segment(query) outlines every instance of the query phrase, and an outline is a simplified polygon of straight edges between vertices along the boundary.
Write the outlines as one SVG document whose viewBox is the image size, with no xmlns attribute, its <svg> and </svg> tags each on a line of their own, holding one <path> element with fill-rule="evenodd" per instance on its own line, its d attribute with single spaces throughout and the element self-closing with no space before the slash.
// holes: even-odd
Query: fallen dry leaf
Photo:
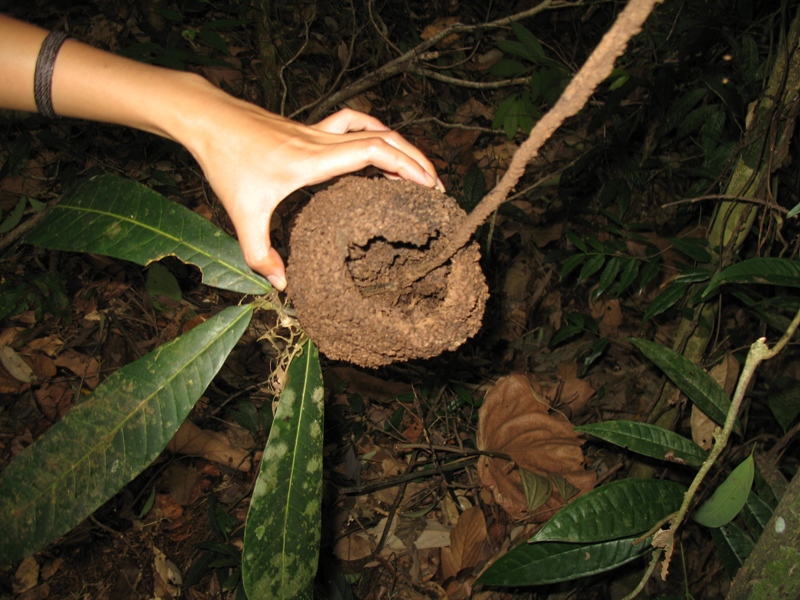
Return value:
<svg viewBox="0 0 800 600">
<path fill-rule="evenodd" d="M 693 404 L 690 422 L 693 441 L 706 451 L 710 451 L 713 446 L 713 432 L 719 425 L 704 412 Z M 729 353 L 723 361 L 711 369 L 709 373 L 714 380 L 724 391 L 727 397 L 731 397 L 737 382 L 739 373 L 739 362 Z"/>
<path fill-rule="evenodd" d="M 551 415 L 549 403 L 534 381 L 525 375 L 516 374 L 502 378 L 490 389 L 480 410 L 477 442 L 480 450 L 506 454 L 513 460 L 513 464 L 503 458 L 482 456 L 478 463 L 478 469 L 483 485 L 490 489 L 495 500 L 512 518 L 544 521 L 566 502 L 554 484 L 551 496 L 543 506 L 533 514 L 528 514 L 527 503 L 519 471 L 516 466 L 544 476 L 559 475 L 582 493 L 594 488 L 596 473 L 585 470 L 583 453 L 580 447 L 583 441 L 566 419 L 558 415 Z"/>
<path fill-rule="evenodd" d="M 167 446 L 170 451 L 175 453 L 200 456 L 208 460 L 223 464 L 244 472 L 250 471 L 251 466 L 249 451 L 233 447 L 227 437 L 220 433 L 201 429 L 190 420 L 186 419 Z"/>
<path fill-rule="evenodd" d="M 591 315 L 597 322 L 600 333 L 604 337 L 614 336 L 623 322 L 623 318 L 620 301 L 615 298 L 602 298 L 595 301 L 590 294 L 589 303 Z"/>
<path fill-rule="evenodd" d="M 40 568 L 38 563 L 33 556 L 29 556 L 22 561 L 15 573 L 13 579 L 13 592 L 16 594 L 21 594 L 35 587 L 38 581 Z"/>
<path fill-rule="evenodd" d="M 100 383 L 99 371 L 100 367 L 99 362 L 95 359 L 79 352 L 73 349 L 68 349 L 56 357 L 55 362 L 56 365 L 67 369 L 76 375 L 82 378 L 86 386 L 93 389 Z"/>
<path fill-rule="evenodd" d="M 441 553 L 441 562 L 442 576 L 444 580 L 454 577 L 462 570 L 473 568 L 482 560 L 487 543 L 488 535 L 485 517 L 480 507 L 475 506 L 461 514 L 456 524 L 450 532 L 450 547 L 443 547 Z"/>
<path fill-rule="evenodd" d="M 405 383 L 385 380 L 351 367 L 334 367 L 326 371 L 324 376 L 326 387 L 335 390 L 343 388 L 348 393 L 358 394 L 367 399 L 382 402 L 387 402 L 399 395 L 413 392 L 412 385 Z"/>
<path fill-rule="evenodd" d="M 424 28 L 420 35 L 421 40 L 427 40 L 447 28 L 460 22 L 460 18 L 453 16 L 439 18 Z M 440 48 L 446 48 L 453 45 L 459 38 L 458 34 L 454 33 L 444 38 L 435 45 Z"/>
</svg>

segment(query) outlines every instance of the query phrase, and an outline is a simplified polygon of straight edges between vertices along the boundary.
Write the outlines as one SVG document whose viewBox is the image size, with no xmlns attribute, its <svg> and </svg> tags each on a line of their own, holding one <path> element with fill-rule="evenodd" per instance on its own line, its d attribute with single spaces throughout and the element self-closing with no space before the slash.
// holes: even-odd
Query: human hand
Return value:
<svg viewBox="0 0 800 600">
<path fill-rule="evenodd" d="M 196 134 L 184 143 L 197 158 L 209 182 L 227 211 L 237 232 L 247 265 L 266 277 L 279 291 L 286 288 L 285 267 L 278 253 L 270 244 L 270 219 L 277 204 L 295 190 L 371 166 L 379 168 L 388 176 L 409 180 L 428 187 L 443 187 L 432 164 L 416 147 L 373 117 L 348 109 L 340 111 L 313 126 L 302 125 L 226 95 L 219 112 L 208 106 L 209 114 Z"/>
</svg>

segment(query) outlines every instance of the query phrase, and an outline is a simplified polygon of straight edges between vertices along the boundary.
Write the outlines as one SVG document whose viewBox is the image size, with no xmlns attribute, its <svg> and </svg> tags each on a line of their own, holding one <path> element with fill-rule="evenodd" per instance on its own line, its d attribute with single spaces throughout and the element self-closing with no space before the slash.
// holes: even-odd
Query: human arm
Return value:
<svg viewBox="0 0 800 600">
<path fill-rule="evenodd" d="M 147 131 L 181 143 L 194 156 L 232 220 L 248 265 L 262 274 L 278 289 L 285 288 L 285 269 L 279 254 L 270 246 L 269 229 L 271 216 L 278 203 L 295 190 L 373 165 L 383 171 L 428 187 L 441 186 L 433 166 L 418 149 L 373 117 L 345 109 L 312 126 L 300 124 L 228 95 L 198 75 L 165 69 L 133 61 L 68 39 L 57 56 L 52 84 L 52 103 L 56 115 L 113 123 Z M 47 31 L 0 14 L 0 107 L 36 112 L 33 83 L 36 60 Z"/>
</svg>

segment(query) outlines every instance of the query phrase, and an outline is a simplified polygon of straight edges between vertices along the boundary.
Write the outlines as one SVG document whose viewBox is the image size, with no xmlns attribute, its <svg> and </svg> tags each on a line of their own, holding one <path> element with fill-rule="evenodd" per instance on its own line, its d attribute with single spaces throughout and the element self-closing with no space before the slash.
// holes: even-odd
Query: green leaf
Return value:
<svg viewBox="0 0 800 600">
<path fill-rule="evenodd" d="M 520 545 L 498 559 L 479 577 L 476 583 L 486 585 L 517 587 L 541 585 L 573 580 L 578 578 L 608 571 L 632 561 L 650 549 L 650 544 L 645 542 L 634 545 L 635 537 L 593 544 L 555 543 L 550 542 Z"/>
<path fill-rule="evenodd" d="M 567 231 L 566 235 L 569 241 L 578 248 L 581 252 L 586 253 L 588 252 L 588 248 L 586 244 L 574 231 L 570 230 L 571 231 Z"/>
<path fill-rule="evenodd" d="M 511 25 L 512 32 L 525 47 L 528 51 L 528 54 L 533 62 L 537 62 L 544 58 L 545 56 L 544 50 L 541 44 L 533 33 L 517 21 L 513 21 Z"/>
<path fill-rule="evenodd" d="M 616 278 L 620 270 L 621 262 L 618 257 L 613 257 L 609 259 L 599 279 L 599 284 L 593 295 L 595 299 L 599 298 L 611 285 Z"/>
<path fill-rule="evenodd" d="M 756 539 L 760 537 L 767 525 L 773 514 L 773 510 L 762 498 L 751 490 L 742 511 L 742 515 L 749 530 Z"/>
<path fill-rule="evenodd" d="M 463 209 L 469 212 L 481 201 L 486 192 L 486 187 L 485 178 L 482 170 L 474 163 L 467 172 L 464 178 L 463 187 L 463 193 L 461 205 Z"/>
<path fill-rule="evenodd" d="M 582 281 L 598 272 L 603 266 L 607 257 L 602 254 L 596 254 L 598 255 L 591 256 L 583 266 L 578 276 L 578 280 Z"/>
<path fill-rule="evenodd" d="M 322 457 L 324 393 L 318 350 L 311 342 L 306 342 L 301 353 L 292 360 L 262 460 L 260 471 L 252 497 L 245 530 L 242 575 L 247 597 L 279 599 L 312 598 L 313 582 L 317 566 L 321 523 Z"/>
<path fill-rule="evenodd" d="M 553 483 L 546 477 L 520 467 L 519 471 L 525 494 L 529 513 L 534 513 L 536 510 L 547 502 L 552 494 L 553 488 Z"/>
<path fill-rule="evenodd" d="M 675 280 L 670 283 L 665 290 L 650 303 L 642 318 L 642 322 L 645 323 L 651 319 L 667 310 L 676 304 L 685 294 L 688 288 L 688 284 Z"/>
<path fill-rule="evenodd" d="M 43 220 L 26 238 L 27 242 L 54 249 L 102 254 L 146 265 L 171 254 L 185 262 L 196 265 L 201 271 L 204 284 L 246 294 L 265 294 L 273 289 L 268 282 L 247 267 L 237 242 L 207 220 L 141 184 L 112 175 L 102 175 L 88 180 L 50 210 Z"/>
<path fill-rule="evenodd" d="M 735 264 L 728 267 L 713 277 L 711 281 L 701 295 L 701 300 L 707 300 L 721 285 L 731 283 L 764 284 L 792 287 L 800 287 L 800 260 L 780 258 L 751 258 Z"/>
<path fill-rule="evenodd" d="M 579 325 L 566 325 L 559 330 L 553 337 L 549 346 L 554 347 L 566 340 L 571 338 L 583 332 L 584 327 Z"/>
<path fill-rule="evenodd" d="M 577 427 L 577 431 L 588 434 L 625 448 L 637 453 L 657 459 L 683 463 L 697 467 L 701 466 L 709 454 L 692 441 L 670 430 L 654 425 L 625 420 L 600 422 Z"/>
<path fill-rule="evenodd" d="M 159 301 L 157 297 L 162 296 L 175 301 L 180 302 L 182 298 L 180 286 L 176 278 L 168 268 L 159 262 L 154 262 L 149 266 L 146 277 L 146 289 L 155 307 L 160 310 L 165 310 Z"/>
<path fill-rule="evenodd" d="M 498 40 L 495 45 L 505 53 L 514 56 L 528 60 L 534 63 L 537 63 L 537 58 L 522 42 L 515 40 Z"/>
<path fill-rule="evenodd" d="M 493 75 L 504 78 L 510 78 L 519 76 L 525 73 L 529 69 L 525 65 L 518 61 L 512 59 L 502 58 L 490 66 L 488 72 Z"/>
<path fill-rule="evenodd" d="M 693 515 L 694 520 L 702 525 L 713 528 L 719 527 L 728 523 L 739 513 L 746 502 L 751 489 L 754 477 L 754 460 L 752 454 L 733 470 L 728 477 L 715 491 L 712 495 Z"/>
<path fill-rule="evenodd" d="M 228 308 L 203 324 L 114 373 L 85 400 L 73 408 L 34 443 L 17 456 L 0 476 L 0 528 L 6 541 L 0 545 L 0 564 L 8 564 L 37 550 L 74 527 L 115 494 L 155 460 L 181 425 L 248 325 L 253 310 L 250 305 Z"/>
<path fill-rule="evenodd" d="M 586 258 L 586 254 L 574 254 L 565 260 L 562 268 L 560 274 L 560 280 L 564 281 L 564 278 L 582 263 Z"/>
<path fill-rule="evenodd" d="M 752 539 L 742 530 L 733 523 L 728 524 L 718 528 L 711 529 L 711 534 L 723 565 L 729 577 L 733 578 L 738 570 L 743 564 L 752 551 L 755 545 Z"/>
<path fill-rule="evenodd" d="M 533 538 L 530 542 L 568 542 L 593 543 L 639 535 L 646 532 L 658 522 L 679 509 L 684 497 L 685 488 L 674 482 L 652 479 L 625 479 L 609 483 L 580 496 L 557 512 Z"/>
<path fill-rule="evenodd" d="M 27 196 L 21 196 L 12 212 L 0 223 L 0 234 L 6 234 L 15 228 L 20 222 L 23 216 L 27 203 Z"/>
<path fill-rule="evenodd" d="M 800 414 L 800 382 L 793 377 L 785 376 L 780 376 L 772 379 L 768 383 L 768 406 L 784 432 L 787 432 Z"/>
<path fill-rule="evenodd" d="M 658 366 L 681 391 L 704 412 L 712 419 L 720 425 L 724 424 L 728 412 L 730 408 L 730 401 L 720 386 L 715 382 L 711 376 L 689 360 L 670 349 L 650 341 L 642 339 L 632 338 L 628 340 L 638 348 L 649 359 Z"/>
<path fill-rule="evenodd" d="M 629 288 L 635 280 L 640 268 L 640 261 L 635 258 L 624 258 L 624 264 L 618 283 L 612 288 L 611 293 L 616 296 L 619 295 Z"/>
<path fill-rule="evenodd" d="M 674 247 L 682 253 L 700 263 L 709 263 L 713 258 L 707 248 L 708 244 L 707 240 L 699 238 L 668 238 Z"/>
<path fill-rule="evenodd" d="M 654 280 L 661 270 L 662 265 L 660 259 L 654 258 L 646 262 L 640 273 L 639 289 L 644 289 L 650 282 Z"/>
</svg>

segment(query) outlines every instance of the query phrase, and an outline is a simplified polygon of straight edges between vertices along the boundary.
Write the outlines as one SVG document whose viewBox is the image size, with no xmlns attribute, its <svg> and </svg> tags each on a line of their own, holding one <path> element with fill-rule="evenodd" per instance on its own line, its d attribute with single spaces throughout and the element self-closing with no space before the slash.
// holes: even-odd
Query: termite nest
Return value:
<svg viewBox="0 0 800 600">
<path fill-rule="evenodd" d="M 377 367 L 397 361 L 430 358 L 458 347 L 479 330 L 488 294 L 477 244 L 473 242 L 463 247 L 447 262 L 403 289 L 395 289 L 408 270 L 445 245 L 449 236 L 467 216 L 454 200 L 445 194 L 410 182 L 346 177 L 313 197 L 300 213 L 291 235 L 289 264 L 287 269 L 288 293 L 303 329 L 329 359 L 349 361 L 366 367 Z"/>
</svg>

